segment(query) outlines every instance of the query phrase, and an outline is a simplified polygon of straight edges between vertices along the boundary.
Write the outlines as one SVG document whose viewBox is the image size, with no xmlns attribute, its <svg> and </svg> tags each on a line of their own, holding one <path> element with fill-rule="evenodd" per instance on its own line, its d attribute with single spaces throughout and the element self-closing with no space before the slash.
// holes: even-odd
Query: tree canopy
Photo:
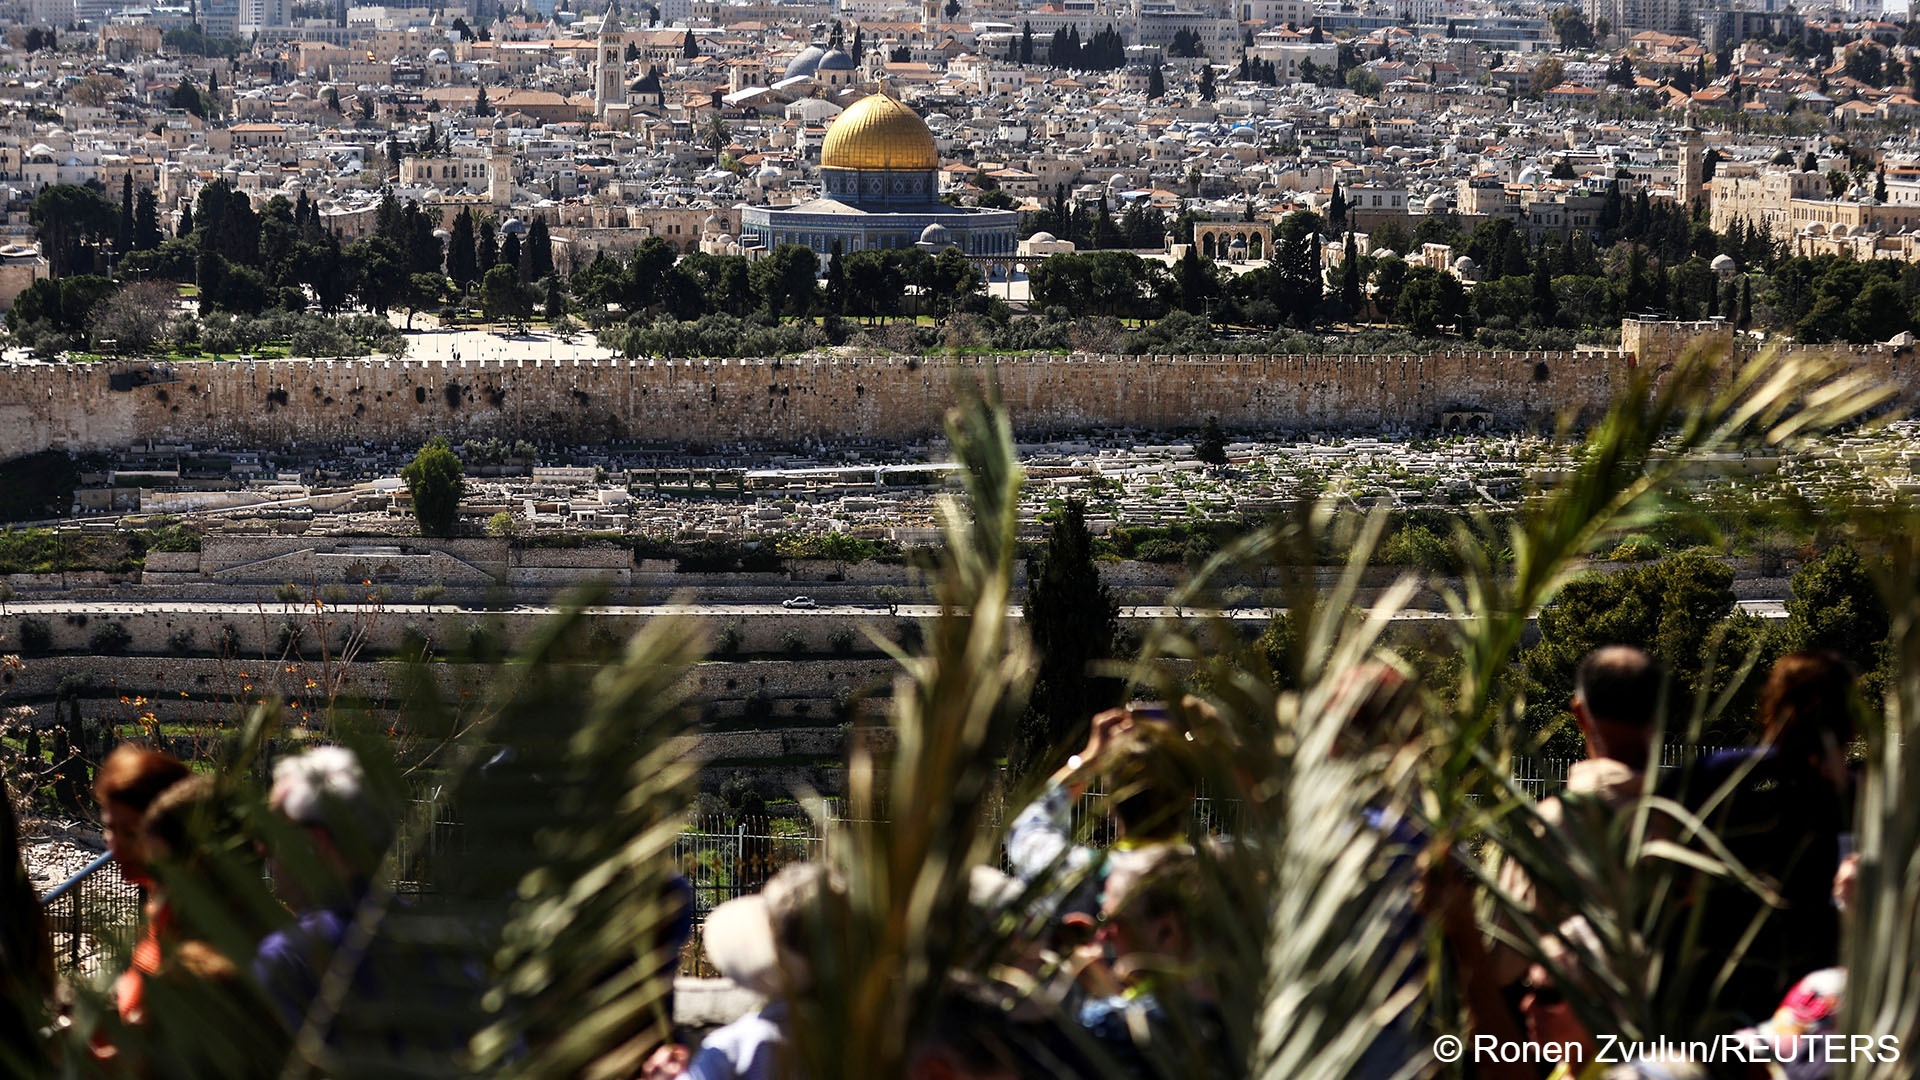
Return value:
<svg viewBox="0 0 1920 1080">
<path fill-rule="evenodd" d="M 1115 656 L 1118 638 L 1118 606 L 1094 562 L 1093 540 L 1086 523 L 1085 504 L 1070 499 L 1050 524 L 1046 546 L 1038 560 L 1029 560 L 1024 621 L 1038 656 L 1037 678 L 1008 762 L 1017 770 L 1046 772 L 1077 732 L 1083 732 L 1092 714 L 1117 703 L 1122 687 L 1119 681 L 1091 673 L 1090 665 Z"/>
<path fill-rule="evenodd" d="M 407 485 L 414 514 L 424 535 L 445 537 L 453 535 L 460 502 L 465 492 L 462 463 L 445 438 L 436 437 L 423 446 L 409 464 L 402 469 L 401 478 Z"/>
</svg>

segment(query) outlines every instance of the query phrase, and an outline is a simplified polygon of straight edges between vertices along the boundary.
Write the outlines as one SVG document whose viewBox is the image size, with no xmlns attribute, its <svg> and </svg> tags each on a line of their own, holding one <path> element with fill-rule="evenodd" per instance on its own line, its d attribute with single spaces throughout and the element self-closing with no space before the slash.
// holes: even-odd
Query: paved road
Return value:
<svg viewBox="0 0 1920 1080">
<path fill-rule="evenodd" d="M 15 600 L 4 605 L 5 613 L 104 616 L 162 613 L 219 615 L 284 614 L 314 609 L 313 603 L 290 605 L 274 602 L 248 603 L 191 601 L 72 601 L 56 600 Z M 778 604 L 733 604 L 704 604 L 613 605 L 591 609 L 594 614 L 640 617 L 674 614 L 710 617 L 789 616 L 888 617 L 888 608 L 879 604 L 833 604 L 810 608 L 786 608 Z M 390 603 L 382 605 L 327 604 L 323 607 L 355 612 L 377 610 L 395 614 L 424 614 L 486 611 L 452 604 Z M 1179 609 L 1169 606 L 1133 606 L 1120 608 L 1121 618 L 1142 620 L 1202 613 L 1190 608 Z M 1740 600 L 1739 608 L 1765 619 L 1786 618 L 1784 599 Z M 1267 621 L 1283 609 L 1237 608 L 1224 613 L 1236 621 Z M 902 618 L 927 618 L 939 613 L 935 605 L 909 604 L 899 606 L 891 615 Z M 1401 621 L 1438 621 L 1450 618 L 1446 612 L 1407 610 L 1395 617 Z M 557 613 L 558 607 L 520 605 L 510 609 L 513 613 L 538 615 Z M 1019 605 L 1012 606 L 1013 613 L 1019 615 Z"/>
</svg>

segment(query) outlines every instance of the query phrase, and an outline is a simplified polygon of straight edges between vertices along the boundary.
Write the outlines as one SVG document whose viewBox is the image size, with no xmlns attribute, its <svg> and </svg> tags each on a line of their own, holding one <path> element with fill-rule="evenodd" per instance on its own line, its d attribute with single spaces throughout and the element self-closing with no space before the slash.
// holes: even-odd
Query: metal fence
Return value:
<svg viewBox="0 0 1920 1080">
<path fill-rule="evenodd" d="M 692 819 L 675 840 L 674 864 L 692 885 L 698 925 L 719 903 L 758 891 L 773 874 L 790 863 L 823 859 L 827 850 L 826 831 L 804 815 L 744 821 L 712 817 Z M 103 859 L 50 894 L 44 909 L 62 964 L 69 969 L 89 970 L 132 934 L 141 913 L 141 891 L 121 879 L 117 867 Z M 1516 786 L 1538 801 L 1564 788 L 1569 770 L 1579 759 L 1556 757 L 1515 757 L 1511 775 Z M 1115 840 L 1107 793 L 1091 789 L 1070 806 L 1070 830 L 1083 843 L 1104 847 Z M 403 868 L 464 843 L 458 815 L 443 806 L 427 834 L 399 854 Z M 1221 836 L 1234 832 L 1240 808 L 1238 800 L 1217 797 L 1203 791 L 1195 799 L 1195 817 L 1207 831 Z M 1719 748 L 1669 745 L 1662 750 L 1660 768 L 1676 768 Z M 697 935 L 683 956 L 682 973 L 711 974 Z M 1011 814 L 1003 794 L 995 794 L 984 821 L 989 828 L 1003 828 Z M 843 799 L 826 800 L 827 820 L 845 820 L 848 809 Z"/>
<path fill-rule="evenodd" d="M 60 966 L 70 972 L 94 972 L 112 956 L 125 954 L 140 917 L 143 900 L 142 890 L 123 879 L 118 868 L 105 854 L 43 898 L 42 912 Z"/>
<path fill-rule="evenodd" d="M 675 864 L 693 886 L 696 914 L 701 917 L 726 900 L 758 891 L 773 874 L 790 863 L 822 859 L 826 840 L 815 831 L 787 821 L 758 823 L 751 830 L 745 822 L 731 825 L 725 820 L 696 820 L 677 837 L 674 852 Z"/>
<path fill-rule="evenodd" d="M 1535 756 L 1513 758 L 1510 776 L 1514 785 L 1537 801 L 1553 796 L 1565 787 L 1570 770 L 1581 758 Z M 1662 747 L 1658 768 L 1662 771 L 1685 766 L 1697 758 L 1720 752 L 1721 747 L 1668 744 Z"/>
</svg>

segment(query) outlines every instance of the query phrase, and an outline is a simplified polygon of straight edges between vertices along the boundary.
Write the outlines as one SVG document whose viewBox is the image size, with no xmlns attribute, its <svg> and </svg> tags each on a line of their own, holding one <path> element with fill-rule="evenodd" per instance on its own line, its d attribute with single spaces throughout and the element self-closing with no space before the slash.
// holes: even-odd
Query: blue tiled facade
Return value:
<svg viewBox="0 0 1920 1080">
<path fill-rule="evenodd" d="M 823 168 L 827 197 L 790 208 L 748 207 L 742 209 L 741 241 L 769 250 L 784 243 L 806 246 L 824 258 L 837 240 L 843 251 L 914 248 L 929 225 L 941 225 L 961 252 L 973 258 L 1010 257 L 1016 253 L 1019 215 L 1016 211 L 951 206 L 937 201 L 935 173 L 928 171 L 890 171 Z"/>
</svg>

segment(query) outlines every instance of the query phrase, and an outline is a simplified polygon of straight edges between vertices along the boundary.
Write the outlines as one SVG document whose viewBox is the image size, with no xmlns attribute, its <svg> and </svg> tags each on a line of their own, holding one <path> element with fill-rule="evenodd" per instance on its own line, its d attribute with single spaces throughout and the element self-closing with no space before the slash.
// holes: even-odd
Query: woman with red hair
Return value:
<svg viewBox="0 0 1920 1080">
<path fill-rule="evenodd" d="M 171 935 L 173 918 L 163 894 L 154 890 L 144 836 L 144 823 L 148 810 L 165 791 L 192 775 L 188 767 L 176 757 L 153 749 L 125 743 L 115 748 L 98 770 L 94 790 L 105 830 L 106 843 L 125 880 L 148 890 L 146 924 L 132 954 L 130 966 L 115 983 L 116 1003 L 122 1020 L 138 1022 L 142 1015 L 146 979 L 159 972 L 166 942 Z"/>
</svg>

